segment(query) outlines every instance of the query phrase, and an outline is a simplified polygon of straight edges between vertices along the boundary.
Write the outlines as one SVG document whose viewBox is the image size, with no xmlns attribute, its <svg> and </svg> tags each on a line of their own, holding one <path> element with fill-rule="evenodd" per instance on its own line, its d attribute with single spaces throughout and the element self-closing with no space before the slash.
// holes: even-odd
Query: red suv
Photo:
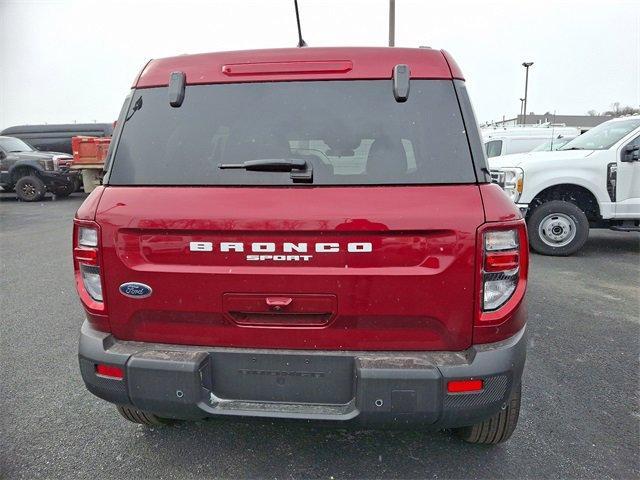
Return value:
<svg viewBox="0 0 640 480">
<path fill-rule="evenodd" d="M 300 48 L 203 54 L 153 60 L 141 71 L 122 109 L 107 162 L 104 184 L 92 193 L 77 212 L 73 236 L 76 285 L 88 318 L 81 330 L 79 357 L 83 380 L 93 394 L 115 404 L 126 419 L 145 424 L 222 415 L 328 420 L 454 429 L 465 441 L 496 444 L 509 438 L 517 423 L 525 349 L 525 295 L 528 261 L 526 226 L 514 204 L 489 179 L 481 141 L 461 71 L 447 52 L 428 49 L 378 48 Z"/>
</svg>

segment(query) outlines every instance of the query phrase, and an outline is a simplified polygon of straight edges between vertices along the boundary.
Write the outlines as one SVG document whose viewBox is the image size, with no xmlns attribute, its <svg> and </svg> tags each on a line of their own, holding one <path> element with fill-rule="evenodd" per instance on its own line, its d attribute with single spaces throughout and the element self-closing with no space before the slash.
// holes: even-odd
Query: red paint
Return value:
<svg viewBox="0 0 640 480">
<path fill-rule="evenodd" d="M 84 201 L 81 205 L 76 213 L 75 218 L 81 220 L 86 220 L 90 221 L 94 220 L 97 207 L 103 192 L 104 192 L 104 186 L 99 186 L 94 189 Z M 77 233 L 74 229 L 74 246 L 76 243 L 76 237 Z"/>
<path fill-rule="evenodd" d="M 117 339 L 176 344 L 231 347 L 342 350 L 466 350 L 471 344 L 500 341 L 522 329 L 526 320 L 524 301 L 528 263 L 526 228 L 517 208 L 495 184 L 363 187 L 99 187 L 93 191 L 78 210 L 74 224 L 74 266 L 80 299 L 94 328 L 112 332 Z M 171 71 L 185 71 L 188 84 L 315 79 L 389 79 L 397 63 L 408 63 L 413 78 L 462 79 L 460 69 L 446 52 L 427 49 L 375 48 L 304 48 L 218 53 L 176 57 L 148 62 L 136 81 L 139 88 L 167 85 Z M 511 299 L 495 312 L 481 312 L 482 267 L 500 269 L 517 261 L 520 269 L 519 283 Z M 521 248 L 508 258 L 500 254 L 484 257 L 482 235 L 488 229 L 515 229 L 519 231 Z M 94 302 L 85 291 L 78 273 L 81 262 L 100 267 L 104 302 Z M 309 260 L 282 261 L 285 242 L 317 248 L 316 243 L 330 245 L 334 252 L 312 251 Z M 99 246 L 93 250 L 77 245 L 78 226 L 99 228 Z M 148 298 L 123 297 L 118 287 L 125 282 L 141 282 L 154 289 Z M 251 244 L 276 244 L 276 252 L 261 252 L 266 261 L 249 260 Z M 211 251 L 191 251 L 190 242 L 211 242 Z M 242 244 L 244 251 L 222 251 L 221 242 Z M 371 245 L 371 252 L 350 250 L 348 245 Z"/>
<path fill-rule="evenodd" d="M 447 393 L 464 393 L 477 392 L 483 390 L 483 380 L 457 380 L 453 381 L 447 381 Z"/>
<path fill-rule="evenodd" d="M 475 185 L 438 186 L 257 188 L 213 187 L 103 187 L 95 218 L 101 229 L 98 261 L 103 267 L 103 292 L 109 324 L 105 327 L 105 315 L 78 289 L 91 321 L 122 339 L 167 343 L 237 347 L 362 350 L 463 350 L 473 344 L 502 340 L 522 329 L 526 317 L 523 303 L 528 263 L 527 248 L 519 249 L 521 280 L 508 304 L 494 312 L 480 312 L 480 267 L 483 261 L 482 232 L 489 228 L 519 228 L 521 245 L 528 245 L 523 219 L 485 223 L 484 218 L 518 218 L 514 203 L 500 201 L 495 190 Z M 224 300 L 226 294 L 260 295 L 266 309 L 266 298 L 311 295 L 336 296 L 337 305 L 330 321 L 293 325 L 306 320 L 299 318 L 289 324 L 249 315 L 244 322 L 232 317 Z M 244 252 L 220 252 L 219 243 L 225 241 L 250 246 L 252 242 L 335 243 L 340 247 L 337 253 L 315 254 L 311 262 L 270 263 L 248 262 Z M 153 295 L 145 299 L 131 299 L 119 294 L 118 286 L 132 280 L 152 286 Z M 343 247 L 351 242 L 371 242 L 372 254 L 346 252 Z M 189 242 L 213 242 L 213 252 L 189 252 Z M 88 209 L 81 208 L 86 217 L 94 216 Z"/>
<path fill-rule="evenodd" d="M 451 186 L 252 188 L 196 187 L 106 187 L 95 218 L 101 227 L 101 250 L 106 300 L 112 333 L 123 339 L 183 344 L 275 348 L 366 350 L 462 350 L 471 344 L 475 278 L 476 230 L 485 219 L 477 185 Z M 223 301 L 225 293 L 289 297 L 296 295 L 335 295 L 338 301 L 334 319 L 325 327 L 241 327 L 226 317 Z M 298 242 L 372 242 L 373 253 L 317 253 L 309 263 L 272 264 L 246 261 L 243 253 L 190 252 L 190 241 L 210 241 L 217 246 L 222 241 Z M 119 285 L 133 280 L 153 287 L 153 295 L 145 299 L 129 299 L 118 292 Z"/>
<path fill-rule="evenodd" d="M 485 209 L 485 217 L 487 222 L 509 222 L 522 218 L 519 209 L 515 207 L 512 201 L 507 197 L 502 189 L 496 184 L 490 183 L 480 185 L 480 191 Z"/>
<path fill-rule="evenodd" d="M 168 86 L 170 72 L 181 71 L 186 74 L 187 84 L 193 85 L 198 84 L 286 80 L 335 79 L 349 80 L 358 79 L 390 79 L 394 65 L 401 63 L 409 65 L 412 78 L 435 79 L 463 78 L 459 68 L 447 54 L 438 50 L 401 48 L 371 47 L 354 47 L 352 48 L 301 48 L 220 52 L 172 57 L 150 61 L 136 80 L 133 87 L 142 88 Z M 224 67 L 242 74 L 230 75 Z"/>
<path fill-rule="evenodd" d="M 451 78 L 455 79 L 464 80 L 464 77 L 460 68 L 458 64 L 448 52 L 443 49 L 441 52 L 445 59 L 450 69 Z"/>
</svg>

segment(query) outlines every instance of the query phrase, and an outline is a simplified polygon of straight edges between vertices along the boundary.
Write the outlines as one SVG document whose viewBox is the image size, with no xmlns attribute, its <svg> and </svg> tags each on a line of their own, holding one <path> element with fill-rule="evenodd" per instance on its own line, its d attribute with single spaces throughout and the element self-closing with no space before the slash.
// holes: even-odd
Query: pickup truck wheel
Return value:
<svg viewBox="0 0 640 480">
<path fill-rule="evenodd" d="M 126 419 L 132 422 L 148 426 L 157 426 L 169 424 L 169 420 L 157 416 L 151 413 L 147 412 L 131 407 L 118 405 L 117 408 L 118 412 Z"/>
<path fill-rule="evenodd" d="M 463 440 L 469 443 L 480 444 L 496 444 L 504 442 L 510 438 L 517 425 L 520 410 L 521 398 L 521 386 L 518 386 L 511 398 L 506 404 L 503 409 L 487 420 L 471 426 L 454 429 L 454 433 Z"/>
<path fill-rule="evenodd" d="M 542 204 L 533 211 L 527 223 L 530 243 L 533 250 L 543 255 L 564 256 L 572 255 L 582 248 L 588 238 L 589 230 L 589 222 L 584 212 L 577 206 L 570 202 L 559 200 L 553 200 Z"/>
<path fill-rule="evenodd" d="M 26 202 L 30 202 L 39 201 L 43 199 L 46 193 L 46 188 L 44 182 L 39 178 L 35 176 L 23 176 L 16 182 L 15 187 L 16 194 L 19 199 Z"/>
<path fill-rule="evenodd" d="M 64 198 L 62 197 L 67 197 L 76 190 L 76 186 L 75 183 L 70 183 L 66 185 L 61 187 L 60 187 L 54 191 L 54 195 L 57 197 Z"/>
</svg>

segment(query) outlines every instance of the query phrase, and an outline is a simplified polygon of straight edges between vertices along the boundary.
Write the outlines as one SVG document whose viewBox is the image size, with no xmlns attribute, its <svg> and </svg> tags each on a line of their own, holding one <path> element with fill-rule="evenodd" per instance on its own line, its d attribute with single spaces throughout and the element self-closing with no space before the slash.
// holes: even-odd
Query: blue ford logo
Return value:
<svg viewBox="0 0 640 480">
<path fill-rule="evenodd" d="M 149 297 L 152 293 L 152 289 L 148 285 L 136 282 L 129 282 L 122 284 L 119 288 L 120 292 L 125 296 L 138 299 L 143 298 Z"/>
</svg>

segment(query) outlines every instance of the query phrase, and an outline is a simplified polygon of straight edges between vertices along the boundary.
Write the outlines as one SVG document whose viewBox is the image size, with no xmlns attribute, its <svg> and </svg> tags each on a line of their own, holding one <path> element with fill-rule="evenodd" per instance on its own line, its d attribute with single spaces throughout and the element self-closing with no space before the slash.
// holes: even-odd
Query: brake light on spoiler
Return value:
<svg viewBox="0 0 640 480">
<path fill-rule="evenodd" d="M 344 73 L 351 71 L 353 67 L 353 63 L 348 60 L 335 60 L 333 61 L 301 61 L 279 62 L 264 62 L 250 63 L 228 64 L 222 66 L 222 73 L 227 76 L 258 75 L 299 74 L 321 74 Z"/>
</svg>

